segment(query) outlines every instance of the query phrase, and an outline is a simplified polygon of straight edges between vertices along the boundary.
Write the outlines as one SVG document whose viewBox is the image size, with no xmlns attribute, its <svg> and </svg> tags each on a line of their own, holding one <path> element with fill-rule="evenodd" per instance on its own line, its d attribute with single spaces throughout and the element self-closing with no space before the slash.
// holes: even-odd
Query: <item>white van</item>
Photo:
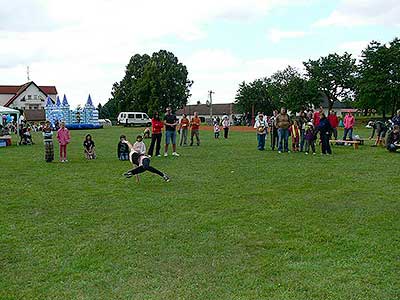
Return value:
<svg viewBox="0 0 400 300">
<path fill-rule="evenodd" d="M 117 120 L 118 124 L 120 124 L 126 126 L 151 126 L 151 120 L 146 113 L 140 112 L 121 112 L 118 116 Z"/>
</svg>

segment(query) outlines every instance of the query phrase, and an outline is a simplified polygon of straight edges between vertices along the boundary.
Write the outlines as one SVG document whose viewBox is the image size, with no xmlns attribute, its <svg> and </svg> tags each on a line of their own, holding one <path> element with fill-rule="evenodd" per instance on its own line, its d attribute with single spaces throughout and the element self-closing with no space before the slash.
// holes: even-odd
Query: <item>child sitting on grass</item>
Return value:
<svg viewBox="0 0 400 300">
<path fill-rule="evenodd" d="M 129 146 L 125 143 L 126 139 L 126 137 L 125 135 L 121 135 L 120 138 L 120 140 L 117 147 L 117 153 L 118 159 L 122 161 L 129 160 Z"/>
<path fill-rule="evenodd" d="M 89 134 L 87 134 L 83 143 L 84 149 L 84 153 L 87 160 L 91 160 L 96 158 L 95 148 L 95 144 L 93 140 L 92 141 L 92 136 Z"/>
</svg>

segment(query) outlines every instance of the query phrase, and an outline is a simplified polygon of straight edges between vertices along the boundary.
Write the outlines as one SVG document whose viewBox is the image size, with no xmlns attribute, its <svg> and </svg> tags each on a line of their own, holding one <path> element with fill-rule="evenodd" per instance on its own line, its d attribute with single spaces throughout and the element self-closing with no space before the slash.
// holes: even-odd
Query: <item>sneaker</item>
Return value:
<svg viewBox="0 0 400 300">
<path fill-rule="evenodd" d="M 157 155 L 155 156 L 157 157 L 161 157 L 161 155 L 159 154 Z"/>
<path fill-rule="evenodd" d="M 164 174 L 163 177 L 164 181 L 169 182 L 170 182 L 170 177 L 166 174 Z"/>
<path fill-rule="evenodd" d="M 123 176 L 125 176 L 127 178 L 131 178 L 133 176 L 131 172 L 129 171 L 123 174 Z"/>
<path fill-rule="evenodd" d="M 151 155 L 146 155 L 150 158 L 153 156 Z"/>
<path fill-rule="evenodd" d="M 315 151 L 313 154 L 314 155 L 316 155 Z"/>
<path fill-rule="evenodd" d="M 172 155 L 178 157 L 180 156 L 178 153 L 174 152 L 173 151 Z"/>
<path fill-rule="evenodd" d="M 168 157 L 168 153 L 164 153 L 164 157 Z"/>
<path fill-rule="evenodd" d="M 289 154 L 290 152 L 288 149 L 287 153 Z"/>
<path fill-rule="evenodd" d="M 278 151 L 279 154 L 283 153 L 281 152 L 283 151 Z"/>
<path fill-rule="evenodd" d="M 67 158 L 66 160 L 65 158 L 64 162 L 68 162 Z"/>
<path fill-rule="evenodd" d="M 306 152 L 304 153 L 307 155 L 310 153 Z"/>
</svg>

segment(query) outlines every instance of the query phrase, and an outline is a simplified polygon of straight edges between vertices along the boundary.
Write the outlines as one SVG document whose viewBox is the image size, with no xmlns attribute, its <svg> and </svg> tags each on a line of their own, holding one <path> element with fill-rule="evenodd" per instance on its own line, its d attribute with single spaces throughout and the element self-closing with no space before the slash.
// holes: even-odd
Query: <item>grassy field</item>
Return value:
<svg viewBox="0 0 400 300">
<path fill-rule="evenodd" d="M 116 146 L 121 132 L 133 139 L 140 129 L 115 127 L 91 132 L 96 143 L 98 160 L 84 161 L 81 144 L 86 131 L 73 131 L 68 163 L 45 163 L 41 138 L 35 135 L 36 145 L 0 148 L 0 299 L 263 299 L 400 299 L 400 155 L 366 145 L 355 151 L 350 147 L 333 147 L 333 156 L 307 156 L 301 153 L 279 154 L 271 151 L 257 152 L 255 133 L 232 132 L 230 140 L 214 140 L 211 132 L 201 132 L 202 143 L 200 147 L 178 148 L 181 157 L 153 158 L 152 165 L 171 175 L 171 182 L 167 183 L 153 174 L 142 174 L 140 184 L 121 175 L 130 168 L 128 162 L 117 161 Z"/>
</svg>

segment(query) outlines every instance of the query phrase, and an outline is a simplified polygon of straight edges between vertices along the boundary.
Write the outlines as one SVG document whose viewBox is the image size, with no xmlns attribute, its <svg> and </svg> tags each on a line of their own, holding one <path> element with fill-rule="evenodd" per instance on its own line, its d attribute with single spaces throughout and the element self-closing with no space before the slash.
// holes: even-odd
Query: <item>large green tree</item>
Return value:
<svg viewBox="0 0 400 300">
<path fill-rule="evenodd" d="M 399 103 L 400 79 L 400 42 L 398 38 L 387 44 L 382 44 L 376 41 L 372 41 L 362 53 L 362 59 L 358 67 L 359 71 L 357 83 L 357 104 L 364 109 L 376 109 L 382 113 L 385 118 L 389 111 L 393 115 Z"/>
<path fill-rule="evenodd" d="M 259 79 L 252 81 L 254 82 L 247 83 L 243 81 L 240 85 L 236 95 L 236 99 L 235 104 L 237 104 L 241 112 L 249 112 L 253 111 L 256 112 L 258 111 L 266 113 L 271 114 L 273 109 L 275 109 L 275 105 L 273 102 L 269 89 L 271 81 L 267 78 L 263 79 Z"/>
<path fill-rule="evenodd" d="M 301 75 L 298 70 L 290 66 L 285 69 L 274 73 L 271 78 L 272 83 L 270 89 L 273 97 L 280 105 L 285 107 L 289 110 L 295 112 L 314 106 L 319 105 L 321 101 L 321 95 L 315 82 L 310 80 Z"/>
<path fill-rule="evenodd" d="M 125 71 L 125 75 L 121 81 L 114 83 L 109 101 L 101 108 L 100 115 L 104 117 L 115 118 L 119 111 L 143 111 L 152 114 L 155 110 L 164 111 L 166 107 L 170 106 L 175 110 L 180 108 L 187 104 L 188 99 L 190 95 L 190 88 L 193 83 L 188 77 L 188 72 L 186 66 L 179 62 L 178 58 L 172 53 L 164 50 L 160 50 L 150 56 L 146 54 L 142 55 L 137 54 L 131 57 Z"/>
<path fill-rule="evenodd" d="M 311 81 L 318 87 L 319 91 L 325 95 L 329 102 L 329 109 L 332 109 L 333 105 L 336 101 L 344 101 L 353 100 L 354 98 L 355 79 L 357 68 L 356 69 L 355 59 L 352 58 L 351 54 L 346 53 L 342 55 L 336 54 L 329 54 L 328 56 L 322 57 L 317 60 L 311 60 L 303 63 L 307 71 L 307 78 Z"/>
</svg>

